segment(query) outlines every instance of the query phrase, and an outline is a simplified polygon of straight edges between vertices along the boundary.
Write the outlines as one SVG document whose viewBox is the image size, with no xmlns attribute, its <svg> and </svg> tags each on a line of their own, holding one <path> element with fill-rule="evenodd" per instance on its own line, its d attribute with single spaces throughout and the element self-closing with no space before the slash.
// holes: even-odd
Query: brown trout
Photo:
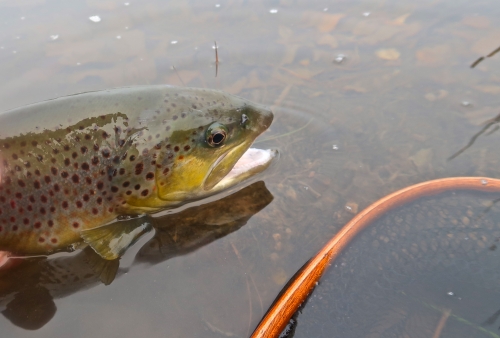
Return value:
<svg viewBox="0 0 500 338">
<path fill-rule="evenodd" d="M 249 148 L 255 138 L 268 128 L 274 118 L 271 111 L 248 101 L 219 91 L 158 85 L 122 88 L 72 95 L 12 110 L 0 115 L 0 249 L 23 255 L 48 254 L 58 251 L 70 250 L 80 243 L 86 243 L 105 259 L 119 258 L 126 249 L 151 228 L 146 215 L 201 199 L 233 186 L 268 167 L 275 155 L 274 151 Z"/>
</svg>

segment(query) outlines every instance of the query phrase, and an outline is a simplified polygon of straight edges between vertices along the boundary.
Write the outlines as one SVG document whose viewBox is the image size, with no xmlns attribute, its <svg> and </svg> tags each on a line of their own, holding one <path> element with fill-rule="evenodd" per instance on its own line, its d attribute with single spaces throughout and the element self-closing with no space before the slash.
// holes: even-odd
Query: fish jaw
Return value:
<svg viewBox="0 0 500 338">
<path fill-rule="evenodd" d="M 267 169 L 273 163 L 279 158 L 279 152 L 274 149 L 265 149 L 267 150 L 253 148 L 249 148 L 237 162 L 225 177 L 216 184 L 211 190 L 212 193 L 217 193 L 226 190 L 235 186 L 238 184 L 251 178 Z"/>
</svg>

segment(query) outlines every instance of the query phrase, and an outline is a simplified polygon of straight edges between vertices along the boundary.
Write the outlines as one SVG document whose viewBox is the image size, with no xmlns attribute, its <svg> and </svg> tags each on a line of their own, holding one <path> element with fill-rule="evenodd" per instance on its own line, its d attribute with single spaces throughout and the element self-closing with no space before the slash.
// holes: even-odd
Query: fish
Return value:
<svg viewBox="0 0 500 338">
<path fill-rule="evenodd" d="M 63 253 L 46 257 L 9 258 L 17 263 L 11 270 L 0 270 L 0 313 L 13 324 L 27 330 L 38 330 L 52 320 L 57 310 L 57 299 L 69 297 L 75 293 L 101 285 L 109 285 L 117 278 L 126 277 L 128 272 L 140 265 L 142 270 L 144 263 L 153 266 L 174 257 L 188 254 L 204 246 L 241 228 L 250 218 L 261 210 L 273 200 L 273 196 L 266 187 L 263 181 L 258 181 L 227 196 L 205 204 L 193 206 L 179 212 L 164 215 L 154 218 L 155 235 L 139 249 L 131 266 L 125 269 L 120 266 L 120 260 L 105 260 L 88 246 L 82 250 L 72 253 Z M 132 254 L 131 249 L 127 254 Z"/>
<path fill-rule="evenodd" d="M 271 125 L 274 115 L 268 108 L 217 90 L 159 85 L 120 88 L 76 94 L 46 101 L 11 110 L 0 115 L 0 249 L 19 255 L 46 255 L 61 251 L 71 251 L 88 245 L 103 258 L 109 260 L 117 259 L 134 243 L 152 229 L 151 217 L 156 213 L 202 199 L 233 187 L 266 169 L 278 155 L 277 150 L 249 148 L 255 139 Z"/>
</svg>

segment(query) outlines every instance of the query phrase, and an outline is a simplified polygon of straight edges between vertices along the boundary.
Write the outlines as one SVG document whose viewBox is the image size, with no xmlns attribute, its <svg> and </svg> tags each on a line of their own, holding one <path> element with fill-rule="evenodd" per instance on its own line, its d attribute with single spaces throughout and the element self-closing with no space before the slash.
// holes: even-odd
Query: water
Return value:
<svg viewBox="0 0 500 338">
<path fill-rule="evenodd" d="M 203 337 L 248 336 L 287 280 L 356 212 L 388 193 L 417 182 L 448 176 L 498 176 L 498 133 L 494 123 L 469 148 L 452 160 L 446 161 L 498 114 L 500 55 L 486 56 L 498 47 L 500 7 L 491 1 L 287 1 L 168 1 L 50 1 L 0 2 L 0 111 L 59 96 L 112 87 L 160 83 L 221 89 L 273 107 L 276 119 L 269 132 L 261 137 L 257 147 L 279 147 L 283 157 L 263 178 L 274 200 L 233 232 L 209 236 L 192 250 L 182 250 L 149 260 L 134 259 L 143 241 L 124 259 L 119 275 L 108 287 L 98 280 L 64 287 L 52 285 L 57 310 L 39 330 L 26 331 L 0 315 L 0 326 L 6 337 L 98 336 L 107 337 Z M 298 318 L 296 336 L 324 335 L 330 329 L 320 314 L 333 312 L 337 299 L 328 299 L 323 309 Z M 493 314 L 495 288 L 489 297 L 482 295 L 483 304 L 467 303 L 469 311 Z M 442 316 L 421 305 L 414 318 L 429 318 L 433 330 Z M 458 264 L 450 264 L 465 283 L 477 281 Z M 431 289 L 428 281 L 415 276 L 415 291 Z M 52 314 L 46 294 L 40 292 L 35 295 L 47 305 L 42 312 Z M 396 301 L 388 309 L 404 308 L 403 299 L 391 296 Z M 29 274 L 23 281 L 31 291 L 35 277 Z M 431 223 L 443 215 L 427 215 L 421 223 Z M 384 301 L 369 309 L 382 313 Z M 370 336 L 366 330 L 354 332 L 353 337 Z M 443 208 L 450 202 L 439 200 L 432 202 Z M 470 203 L 466 197 L 459 201 L 462 209 Z M 473 68 L 469 66 L 481 56 L 486 57 Z M 357 322 L 370 323 L 358 312 Z M 359 290 L 373 290 L 367 281 Z M 410 295 L 420 301 L 425 298 L 420 293 Z M 477 315 L 476 326 L 487 318 Z M 409 328 L 410 335 L 417 336 L 418 329 Z M 333 274 L 317 287 L 319 292 Z M 216 70 L 215 41 L 219 60 Z M 352 258 L 363 264 L 362 256 Z M 494 264 L 483 270 L 492 272 Z M 491 217 L 498 219 L 492 207 Z"/>
</svg>

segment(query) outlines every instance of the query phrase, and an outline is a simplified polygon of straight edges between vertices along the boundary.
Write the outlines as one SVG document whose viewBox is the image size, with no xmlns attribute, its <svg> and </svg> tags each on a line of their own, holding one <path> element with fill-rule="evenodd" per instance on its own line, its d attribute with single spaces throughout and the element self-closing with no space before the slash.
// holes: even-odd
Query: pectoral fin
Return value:
<svg viewBox="0 0 500 338">
<path fill-rule="evenodd" d="M 107 260 L 113 260 L 122 256 L 126 249 L 136 242 L 140 237 L 149 232 L 152 228 L 151 223 L 145 218 L 134 218 L 129 220 L 119 221 L 97 228 L 86 230 L 82 230 L 80 233 L 82 239 L 97 253 L 103 258 Z"/>
<path fill-rule="evenodd" d="M 98 254 L 90 247 L 86 247 L 82 252 L 85 256 L 85 261 L 95 274 L 100 279 L 103 284 L 108 285 L 112 283 L 115 278 L 120 264 L 119 259 L 112 260 L 108 260 L 104 259 Z"/>
</svg>

